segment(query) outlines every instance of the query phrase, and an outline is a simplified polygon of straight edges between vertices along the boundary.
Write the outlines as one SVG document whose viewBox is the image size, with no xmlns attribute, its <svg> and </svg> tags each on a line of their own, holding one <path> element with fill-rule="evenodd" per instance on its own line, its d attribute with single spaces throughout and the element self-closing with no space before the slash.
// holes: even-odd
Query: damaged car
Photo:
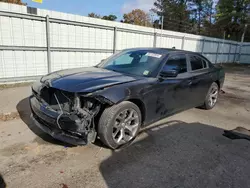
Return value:
<svg viewBox="0 0 250 188">
<path fill-rule="evenodd" d="M 217 101 L 220 88 L 223 86 L 225 74 L 222 68 L 215 66 L 205 57 L 197 53 L 173 49 L 155 48 L 136 48 L 124 50 L 103 61 L 94 67 L 71 69 L 54 72 L 42 77 L 39 81 L 33 84 L 32 89 L 32 95 L 30 98 L 30 104 L 32 112 L 31 117 L 36 125 L 54 138 L 73 145 L 84 145 L 99 139 L 110 148 L 115 149 L 132 141 L 138 133 L 140 128 L 161 119 L 179 112 L 195 107 L 201 107 L 205 109 L 210 109 L 214 107 Z"/>
</svg>

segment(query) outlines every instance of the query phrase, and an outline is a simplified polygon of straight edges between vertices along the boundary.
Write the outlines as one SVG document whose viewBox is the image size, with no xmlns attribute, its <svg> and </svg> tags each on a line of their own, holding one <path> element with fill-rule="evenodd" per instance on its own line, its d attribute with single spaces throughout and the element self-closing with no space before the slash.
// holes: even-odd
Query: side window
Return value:
<svg viewBox="0 0 250 188">
<path fill-rule="evenodd" d="M 190 56 L 190 62 L 192 71 L 193 70 L 197 70 L 202 69 L 207 67 L 207 66 L 206 62 L 197 56 Z"/>
<path fill-rule="evenodd" d="M 187 72 L 187 65 L 186 58 L 185 54 L 180 54 L 176 55 L 170 56 L 164 67 L 164 70 L 173 70 L 178 69 L 180 70 L 179 73 L 183 73 Z"/>
</svg>

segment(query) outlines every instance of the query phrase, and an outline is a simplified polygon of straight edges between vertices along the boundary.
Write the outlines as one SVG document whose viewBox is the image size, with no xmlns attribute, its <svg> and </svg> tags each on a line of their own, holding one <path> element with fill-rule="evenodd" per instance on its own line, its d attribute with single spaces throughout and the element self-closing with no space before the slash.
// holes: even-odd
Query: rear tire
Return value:
<svg viewBox="0 0 250 188">
<path fill-rule="evenodd" d="M 219 87 L 217 83 L 214 82 L 210 87 L 206 96 L 206 98 L 203 106 L 201 107 L 204 109 L 209 110 L 213 108 L 216 104 L 218 100 L 219 91 Z"/>
<path fill-rule="evenodd" d="M 140 110 L 137 105 L 131 102 L 127 101 L 124 101 L 116 105 L 106 108 L 103 112 L 99 120 L 98 127 L 98 135 L 100 139 L 104 144 L 112 149 L 116 149 L 121 146 L 129 143 L 135 138 L 138 133 L 140 129 L 141 123 L 141 114 Z"/>
</svg>

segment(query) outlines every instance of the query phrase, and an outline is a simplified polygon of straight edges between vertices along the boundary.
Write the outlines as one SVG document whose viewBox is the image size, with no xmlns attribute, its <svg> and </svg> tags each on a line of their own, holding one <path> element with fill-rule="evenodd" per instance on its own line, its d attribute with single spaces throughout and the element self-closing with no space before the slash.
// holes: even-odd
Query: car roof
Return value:
<svg viewBox="0 0 250 188">
<path fill-rule="evenodd" d="M 189 51 L 177 49 L 171 48 L 160 48 L 146 47 L 143 47 L 139 48 L 134 48 L 124 49 L 127 50 L 147 50 L 154 51 L 159 53 L 163 53 L 167 55 L 167 54 L 179 52 L 188 53 L 196 54 L 200 55 L 200 53 Z"/>
</svg>

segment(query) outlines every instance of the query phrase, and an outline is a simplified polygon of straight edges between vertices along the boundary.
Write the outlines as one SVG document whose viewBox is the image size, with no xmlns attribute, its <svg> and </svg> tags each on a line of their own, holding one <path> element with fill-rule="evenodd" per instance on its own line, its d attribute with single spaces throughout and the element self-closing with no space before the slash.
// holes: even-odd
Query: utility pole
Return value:
<svg viewBox="0 0 250 188">
<path fill-rule="evenodd" d="M 241 42 L 239 51 L 238 62 L 240 63 L 241 54 L 241 50 L 243 45 L 245 35 L 247 28 L 248 24 L 245 24 L 242 36 L 241 38 Z"/>
<path fill-rule="evenodd" d="M 161 24 L 162 22 L 161 26 L 161 30 L 163 30 L 164 26 L 163 28 L 164 22 L 164 16 L 162 14 L 162 17 Z"/>
<path fill-rule="evenodd" d="M 224 31 L 223 34 L 223 38 L 225 41 L 226 35 L 226 31 Z"/>
<path fill-rule="evenodd" d="M 162 42 L 161 43 L 162 40 L 162 36 L 163 28 L 164 22 L 163 24 L 164 20 L 164 16 L 162 14 L 161 21 L 161 34 L 160 47 Z"/>
<path fill-rule="evenodd" d="M 242 35 L 241 42 L 242 44 L 244 41 L 244 39 L 247 28 L 248 24 L 245 24 L 244 30 Z"/>
</svg>

